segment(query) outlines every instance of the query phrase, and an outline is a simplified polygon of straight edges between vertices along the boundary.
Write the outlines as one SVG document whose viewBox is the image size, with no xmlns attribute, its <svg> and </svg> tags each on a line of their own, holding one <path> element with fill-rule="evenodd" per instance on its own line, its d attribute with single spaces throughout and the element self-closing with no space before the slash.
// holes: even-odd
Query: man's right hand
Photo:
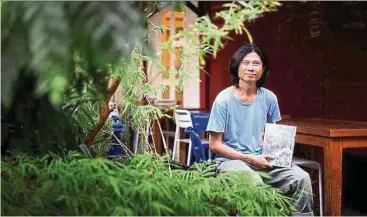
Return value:
<svg viewBox="0 0 367 217">
<path fill-rule="evenodd" d="M 266 160 L 268 159 L 272 159 L 274 158 L 268 155 L 251 155 L 251 157 L 248 162 L 249 163 L 260 168 L 270 168 L 273 166 Z"/>
</svg>

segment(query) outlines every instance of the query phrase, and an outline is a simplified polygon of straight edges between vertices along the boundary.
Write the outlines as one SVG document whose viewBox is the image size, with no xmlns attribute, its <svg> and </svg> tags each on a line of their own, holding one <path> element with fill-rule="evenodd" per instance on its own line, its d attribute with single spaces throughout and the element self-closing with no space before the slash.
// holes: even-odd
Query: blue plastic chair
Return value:
<svg viewBox="0 0 367 217">
<path fill-rule="evenodd" d="M 197 132 L 206 132 L 207 125 L 209 120 L 210 114 L 206 112 L 190 112 L 191 116 L 191 118 L 194 130 Z"/>
<path fill-rule="evenodd" d="M 120 144 L 118 140 L 119 140 L 124 143 L 122 133 L 124 131 L 124 127 L 122 123 L 120 121 L 118 116 L 112 116 L 111 118 L 114 122 L 112 126 L 112 134 L 110 138 L 110 146 L 106 154 L 107 154 L 107 158 L 110 158 L 120 156 L 124 156 L 125 154 L 125 152 L 123 148 Z"/>
<path fill-rule="evenodd" d="M 180 129 L 185 129 L 189 127 L 191 127 L 198 133 L 205 132 L 206 134 L 206 128 L 209 120 L 209 116 L 210 114 L 206 112 L 189 111 L 187 110 L 177 109 L 175 113 L 175 121 L 176 125 L 175 138 L 173 149 L 173 153 L 172 158 L 173 162 L 176 158 L 177 153 L 179 149 L 179 147 L 178 149 L 180 143 L 187 143 L 189 147 L 188 148 L 187 165 L 191 165 L 191 161 L 192 145 L 191 139 L 181 138 L 180 137 Z M 201 142 L 203 146 L 209 148 L 209 143 L 208 139 L 204 138 L 201 138 Z M 211 152 L 209 152 L 209 156 L 212 156 Z"/>
<path fill-rule="evenodd" d="M 198 163 L 200 160 L 204 161 L 208 160 L 207 159 L 205 155 L 204 146 L 201 141 L 201 139 L 197 132 L 195 131 L 193 127 L 189 127 L 184 130 L 184 131 L 190 138 L 192 147 L 191 151 L 192 153 L 189 152 L 188 156 L 194 156 L 194 162 Z"/>
<path fill-rule="evenodd" d="M 191 112 L 190 111 L 193 128 L 197 133 L 205 132 L 207 134 L 206 130 L 208 123 L 210 115 L 209 113 L 205 112 Z M 208 158 L 211 160 L 213 157 L 213 155 L 209 148 L 209 141 L 208 139 L 204 139 L 200 137 L 201 139 L 202 146 L 206 149 L 208 149 Z M 191 151 L 190 146 L 189 147 L 189 151 Z M 190 161 L 187 163 L 190 164 Z"/>
</svg>

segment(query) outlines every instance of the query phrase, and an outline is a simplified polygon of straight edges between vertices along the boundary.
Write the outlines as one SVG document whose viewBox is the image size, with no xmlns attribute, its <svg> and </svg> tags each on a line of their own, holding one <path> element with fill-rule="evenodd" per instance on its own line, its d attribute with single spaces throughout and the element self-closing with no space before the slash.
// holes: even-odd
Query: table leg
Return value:
<svg viewBox="0 0 367 217">
<path fill-rule="evenodd" d="M 325 207 L 325 211 L 324 216 L 341 216 L 341 204 L 342 182 L 342 139 L 332 139 L 330 138 L 324 148 L 324 175 Z"/>
</svg>

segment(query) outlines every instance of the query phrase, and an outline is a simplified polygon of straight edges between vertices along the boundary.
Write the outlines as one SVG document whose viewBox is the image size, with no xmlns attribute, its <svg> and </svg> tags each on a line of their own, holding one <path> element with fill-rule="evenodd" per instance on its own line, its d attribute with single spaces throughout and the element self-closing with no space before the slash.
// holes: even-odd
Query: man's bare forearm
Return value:
<svg viewBox="0 0 367 217">
<path fill-rule="evenodd" d="M 210 142 L 210 147 L 211 151 L 221 156 L 234 160 L 242 160 L 247 162 L 250 163 L 253 161 L 253 156 L 249 154 L 244 154 L 235 150 L 232 148 L 224 144 L 220 141 L 216 141 L 214 142 Z"/>
</svg>

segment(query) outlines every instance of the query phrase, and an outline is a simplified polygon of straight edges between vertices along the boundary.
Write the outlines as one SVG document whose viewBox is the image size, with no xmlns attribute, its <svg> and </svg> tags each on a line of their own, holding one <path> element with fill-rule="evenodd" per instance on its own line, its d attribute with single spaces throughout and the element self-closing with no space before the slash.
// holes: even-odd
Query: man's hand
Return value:
<svg viewBox="0 0 367 217">
<path fill-rule="evenodd" d="M 266 160 L 269 159 L 273 159 L 273 157 L 268 155 L 252 155 L 249 161 L 249 163 L 260 168 L 270 168 L 273 166 Z"/>
</svg>

